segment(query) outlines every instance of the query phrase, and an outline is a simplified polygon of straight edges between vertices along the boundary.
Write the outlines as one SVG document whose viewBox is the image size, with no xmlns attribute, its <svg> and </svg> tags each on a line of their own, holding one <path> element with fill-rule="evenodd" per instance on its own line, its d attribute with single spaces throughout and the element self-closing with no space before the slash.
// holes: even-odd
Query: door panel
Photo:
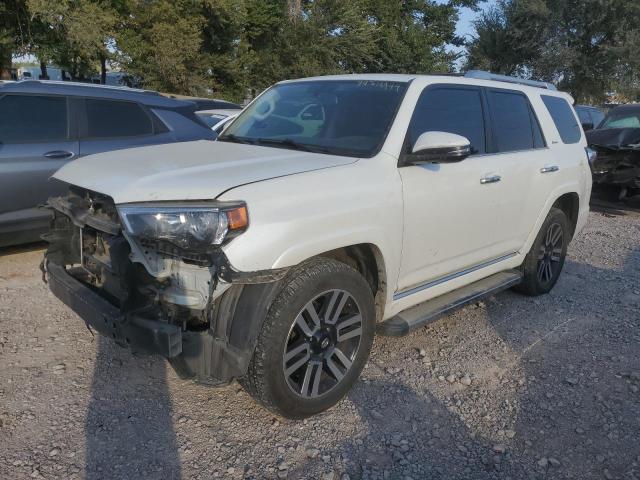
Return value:
<svg viewBox="0 0 640 480">
<path fill-rule="evenodd" d="M 38 205 L 44 204 L 50 196 L 63 194 L 66 188 L 62 183 L 50 179 L 51 175 L 62 166 L 78 156 L 78 141 L 72 138 L 68 99 L 64 96 L 9 94 L 0 98 L 0 223 L 5 227 L 12 223 L 27 224 L 36 221 L 42 223 L 48 216 L 47 212 L 37 209 Z"/>
<path fill-rule="evenodd" d="M 398 286 L 401 291 L 477 265 L 497 257 L 499 253 L 495 231 L 497 218 L 495 209 L 499 204 L 503 185 L 501 180 L 500 159 L 486 154 L 488 144 L 485 126 L 487 117 L 480 89 L 476 87 L 438 85 L 425 88 L 418 101 L 409 128 L 405 151 L 409 151 L 419 135 L 427 131 L 440 131 L 460 134 L 469 140 L 474 154 L 458 163 L 421 165 L 400 167 L 400 173 L 403 184 L 404 210 L 404 229 L 402 258 Z"/>
<path fill-rule="evenodd" d="M 501 176 L 500 159 L 494 156 L 472 156 L 458 163 L 404 167 L 400 169 L 403 184 L 405 221 L 401 270 L 398 285 L 400 291 L 497 258 L 502 253 L 495 234 L 497 209 L 502 201 L 504 188 L 503 180 L 482 184 L 480 179 Z"/>
<path fill-rule="evenodd" d="M 536 116 L 527 96 L 520 91 L 507 89 L 492 88 L 486 90 L 487 103 L 491 121 L 492 145 L 493 155 L 496 166 L 503 174 L 502 195 L 495 208 L 499 219 L 496 226 L 495 232 L 500 254 L 506 254 L 520 251 L 549 196 L 554 183 L 553 175 L 542 175 L 541 171 L 545 165 L 551 166 L 555 156 L 546 144 Z"/>
<path fill-rule="evenodd" d="M 74 140 L 31 144 L 18 144 L 0 145 L 0 214 L 16 213 L 20 211 L 32 210 L 34 216 L 40 216 L 35 209 L 38 205 L 44 204 L 50 196 L 65 194 L 66 188 L 62 183 L 49 178 L 61 167 L 78 155 L 78 142 Z"/>
</svg>

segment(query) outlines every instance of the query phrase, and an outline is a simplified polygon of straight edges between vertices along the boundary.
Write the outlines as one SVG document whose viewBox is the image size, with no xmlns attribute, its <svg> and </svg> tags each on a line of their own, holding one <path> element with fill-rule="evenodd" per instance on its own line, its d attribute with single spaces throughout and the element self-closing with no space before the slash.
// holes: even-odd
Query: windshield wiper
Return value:
<svg viewBox="0 0 640 480">
<path fill-rule="evenodd" d="M 273 146 L 282 146 L 293 149 L 303 151 L 318 153 L 331 153 L 331 151 L 325 147 L 313 145 L 299 143 L 289 138 L 282 139 L 278 139 L 258 138 L 255 143 L 258 145 Z"/>
<path fill-rule="evenodd" d="M 254 144 L 257 143 L 253 140 L 248 139 L 244 137 L 240 137 L 233 134 L 226 134 L 217 137 L 217 141 L 223 141 L 244 144 Z"/>
</svg>

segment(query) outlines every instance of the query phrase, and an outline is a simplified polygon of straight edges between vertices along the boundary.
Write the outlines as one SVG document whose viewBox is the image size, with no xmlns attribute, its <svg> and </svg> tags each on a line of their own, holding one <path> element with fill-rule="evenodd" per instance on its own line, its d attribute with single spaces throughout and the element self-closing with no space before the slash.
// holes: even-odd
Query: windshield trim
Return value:
<svg viewBox="0 0 640 480">
<path fill-rule="evenodd" d="M 382 136 L 378 145 L 367 155 L 351 153 L 345 153 L 343 149 L 327 147 L 327 148 L 335 151 L 329 152 L 316 152 L 319 154 L 326 155 L 341 156 L 365 159 L 372 158 L 379 154 L 387 140 L 390 132 L 394 125 L 401 107 L 404 103 L 406 95 L 414 79 L 413 78 L 406 81 L 398 81 L 398 83 L 403 83 L 406 85 L 403 92 L 398 101 L 386 130 Z M 287 80 L 276 83 L 266 89 L 246 106 L 239 115 L 234 118 L 234 123 L 249 111 L 248 107 L 273 88 L 279 85 L 290 85 L 300 83 L 300 84 L 311 81 L 324 82 L 357 82 L 362 81 L 357 79 L 340 79 L 336 78 L 324 79 L 308 79 Z M 271 145 L 257 145 L 271 148 L 290 149 L 285 146 Z M 218 136 L 217 141 L 230 141 L 224 139 L 229 135 L 222 134 Z"/>
</svg>

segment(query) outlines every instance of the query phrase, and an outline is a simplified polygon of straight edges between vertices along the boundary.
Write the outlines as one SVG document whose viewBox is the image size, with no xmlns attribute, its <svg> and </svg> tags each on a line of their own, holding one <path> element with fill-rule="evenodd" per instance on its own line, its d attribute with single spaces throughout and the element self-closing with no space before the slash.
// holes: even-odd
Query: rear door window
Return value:
<svg viewBox="0 0 640 480">
<path fill-rule="evenodd" d="M 150 117 L 139 104 L 132 102 L 92 99 L 85 99 L 87 122 L 87 137 L 92 138 L 116 138 L 141 136 L 153 134 L 153 125 Z"/>
<path fill-rule="evenodd" d="M 10 144 L 33 143 L 64 140 L 68 138 L 68 123 L 67 100 L 65 96 L 15 95 L 6 95 L 0 99 L 0 142 Z"/>
<path fill-rule="evenodd" d="M 414 144 L 418 137 L 423 133 L 431 131 L 437 131 L 453 133 L 466 137 L 470 142 L 473 154 L 486 153 L 485 128 L 481 96 L 479 88 L 473 88 L 439 87 L 428 87 L 421 95 L 416 105 L 409 128 L 409 137 L 410 145 Z"/>
<path fill-rule="evenodd" d="M 563 143 L 568 144 L 577 143 L 581 137 L 581 127 L 572 108 L 564 98 L 546 95 L 541 95 L 542 100 L 550 114 L 559 133 Z"/>
<path fill-rule="evenodd" d="M 526 96 L 518 91 L 498 90 L 492 90 L 487 91 L 492 122 L 491 126 L 496 152 L 506 152 L 526 150 L 543 147 L 544 143 L 536 118 L 532 111 Z"/>
</svg>

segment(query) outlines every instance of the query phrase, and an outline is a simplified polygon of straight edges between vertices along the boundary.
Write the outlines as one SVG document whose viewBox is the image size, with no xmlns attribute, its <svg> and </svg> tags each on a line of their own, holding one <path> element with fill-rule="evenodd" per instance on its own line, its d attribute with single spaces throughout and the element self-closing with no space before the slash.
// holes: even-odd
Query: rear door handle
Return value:
<svg viewBox="0 0 640 480">
<path fill-rule="evenodd" d="M 63 159 L 72 158 L 74 155 L 74 153 L 69 151 L 59 150 L 54 150 L 56 151 L 51 151 L 44 153 L 44 157 L 51 159 Z"/>
<path fill-rule="evenodd" d="M 549 166 L 545 166 L 542 168 L 540 170 L 541 173 L 548 173 L 555 172 L 559 170 L 559 166 L 555 165 L 551 165 Z"/>
<path fill-rule="evenodd" d="M 484 185 L 485 184 L 495 183 L 501 181 L 501 176 L 497 175 L 493 175 L 489 176 L 483 177 L 480 179 L 480 183 Z"/>
</svg>

